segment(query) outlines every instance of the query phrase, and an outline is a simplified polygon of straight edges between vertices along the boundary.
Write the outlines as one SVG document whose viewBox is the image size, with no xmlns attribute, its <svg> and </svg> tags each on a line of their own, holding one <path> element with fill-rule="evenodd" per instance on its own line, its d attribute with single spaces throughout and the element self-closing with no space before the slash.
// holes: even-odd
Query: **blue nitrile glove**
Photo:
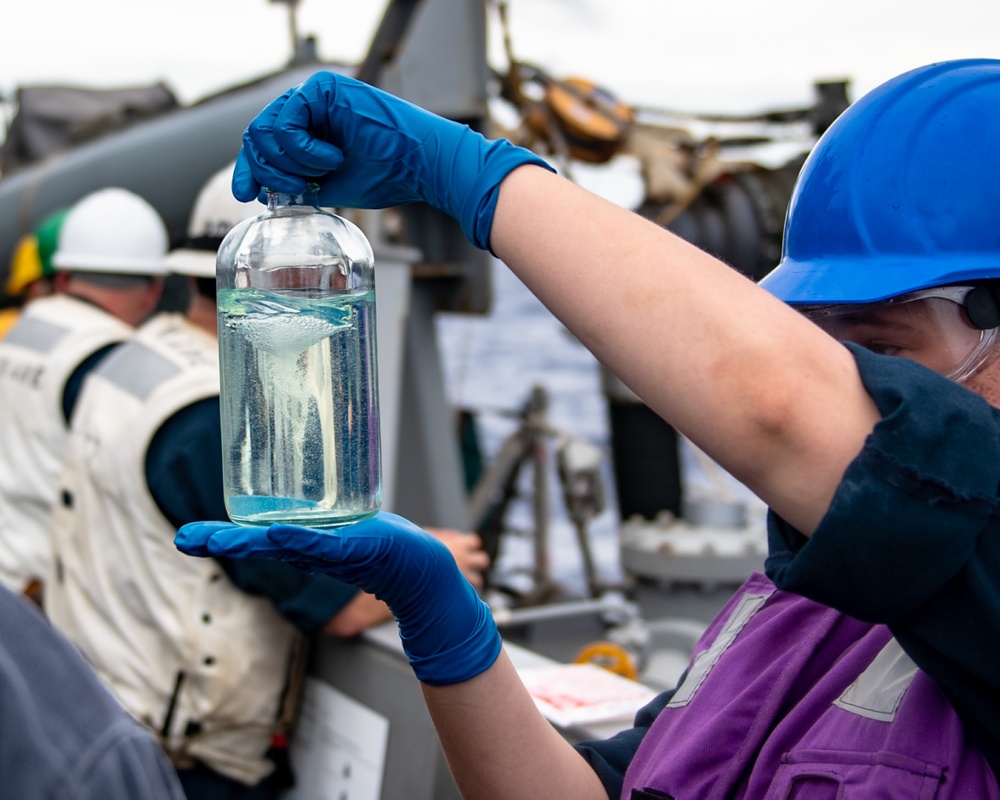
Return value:
<svg viewBox="0 0 1000 800">
<path fill-rule="evenodd" d="M 470 241 L 480 249 L 487 249 L 500 183 L 515 167 L 530 163 L 552 169 L 541 157 L 504 139 L 490 141 L 463 124 L 450 121 L 350 77 L 330 72 L 319 72 L 270 103 L 247 126 L 234 173 L 233 191 L 238 200 L 253 201 L 264 187 L 288 193 L 301 193 L 308 182 L 319 183 L 319 205 L 328 207 L 383 208 L 421 200 L 457 220 Z"/>
<path fill-rule="evenodd" d="M 182 525 L 174 540 L 179 550 L 192 556 L 222 556 L 232 558 L 277 558 L 309 571 L 325 573 L 375 595 L 389 606 L 397 620 L 404 650 L 418 679 L 432 685 L 444 685 L 466 681 L 486 670 L 497 659 L 502 642 L 491 612 L 459 570 L 448 548 L 433 536 L 399 516 L 382 511 L 374 517 L 348 526 L 323 530 L 279 524 L 268 527 L 239 526 L 226 522 L 199 522 Z"/>
</svg>

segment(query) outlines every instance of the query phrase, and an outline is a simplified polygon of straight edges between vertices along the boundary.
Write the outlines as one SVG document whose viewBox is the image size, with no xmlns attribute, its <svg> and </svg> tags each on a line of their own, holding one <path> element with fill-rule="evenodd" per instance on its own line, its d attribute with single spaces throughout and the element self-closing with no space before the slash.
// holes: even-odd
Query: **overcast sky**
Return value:
<svg viewBox="0 0 1000 800">
<path fill-rule="evenodd" d="M 580 75 L 597 82 L 632 104 L 705 111 L 746 111 L 810 103 L 813 79 L 850 77 L 854 98 L 900 71 L 931 61 L 972 56 L 1000 57 L 1000 3 L 996 0 L 756 0 L 685 0 L 508 0 L 514 51 L 520 59 L 538 64 L 555 76 Z M 141 85 L 163 80 L 184 103 L 283 66 L 290 53 L 287 7 L 269 0 L 19 0 L 10 7 L 0 31 L 0 92 L 8 96 L 17 86 L 47 81 L 101 87 Z M 299 32 L 316 35 L 321 57 L 332 60 L 359 61 L 385 6 L 380 0 L 299 0 Z M 490 63 L 503 68 L 496 13 L 491 10 Z"/>
</svg>

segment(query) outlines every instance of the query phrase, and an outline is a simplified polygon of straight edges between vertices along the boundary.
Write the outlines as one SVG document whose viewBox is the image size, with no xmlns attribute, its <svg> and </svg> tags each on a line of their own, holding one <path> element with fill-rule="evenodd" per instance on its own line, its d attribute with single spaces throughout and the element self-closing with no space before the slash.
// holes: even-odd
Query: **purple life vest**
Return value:
<svg viewBox="0 0 1000 800">
<path fill-rule="evenodd" d="M 805 598 L 778 590 L 764 575 L 755 573 L 720 613 L 698 643 L 686 678 L 645 736 L 625 776 L 622 800 L 731 800 L 1000 800 L 997 782 L 983 754 L 966 740 L 960 720 L 937 686 L 905 654 L 885 626 L 861 622 Z"/>
</svg>

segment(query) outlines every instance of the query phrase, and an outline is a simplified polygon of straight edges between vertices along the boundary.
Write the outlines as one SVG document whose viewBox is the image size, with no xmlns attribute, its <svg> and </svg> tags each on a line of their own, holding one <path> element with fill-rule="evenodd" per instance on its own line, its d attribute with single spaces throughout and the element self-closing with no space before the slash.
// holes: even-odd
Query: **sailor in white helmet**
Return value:
<svg viewBox="0 0 1000 800">
<path fill-rule="evenodd" d="M 188 558 L 173 547 L 174 533 L 183 524 L 200 519 L 227 519 L 223 498 L 214 256 L 229 229 L 264 209 L 260 204 L 236 202 L 230 190 L 231 164 L 206 183 L 193 208 L 186 244 L 168 255 L 170 272 L 190 277 L 192 299 L 185 315 L 162 312 L 143 325 L 132 339 L 96 370 L 81 397 L 61 492 L 66 504 L 56 512 L 53 536 L 57 570 L 50 593 L 50 618 L 76 643 L 126 708 L 156 731 L 179 774 L 189 800 L 223 797 L 244 800 L 277 797 L 288 776 L 282 745 L 295 709 L 284 695 L 307 637 L 321 633 L 349 636 L 391 617 L 386 606 L 372 596 L 327 576 L 305 573 L 281 561 L 205 560 Z M 472 581 L 487 561 L 477 537 L 448 532 L 443 537 Z"/>
<path fill-rule="evenodd" d="M 55 272 L 56 294 L 33 301 L 0 343 L 0 406 L 6 411 L 0 429 L 0 450 L 6 455 L 0 471 L 0 582 L 17 592 L 23 592 L 41 604 L 42 583 L 50 565 L 49 527 L 73 406 L 86 373 L 154 310 L 161 296 L 168 237 L 162 218 L 146 200 L 124 189 L 111 186 L 94 192 L 77 201 L 65 215 L 52 261 Z"/>
</svg>

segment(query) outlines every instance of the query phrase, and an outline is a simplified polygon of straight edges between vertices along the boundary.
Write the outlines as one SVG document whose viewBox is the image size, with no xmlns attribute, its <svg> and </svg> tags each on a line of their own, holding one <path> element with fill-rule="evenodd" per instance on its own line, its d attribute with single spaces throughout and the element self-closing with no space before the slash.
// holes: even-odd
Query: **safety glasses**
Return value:
<svg viewBox="0 0 1000 800">
<path fill-rule="evenodd" d="M 959 383 L 965 381 L 983 365 L 998 337 L 998 328 L 981 329 L 970 322 L 967 305 L 975 286 L 946 286 L 922 290 L 869 304 L 809 306 L 798 307 L 802 313 L 838 340 L 852 342 L 878 353 L 909 358 Z"/>
</svg>

